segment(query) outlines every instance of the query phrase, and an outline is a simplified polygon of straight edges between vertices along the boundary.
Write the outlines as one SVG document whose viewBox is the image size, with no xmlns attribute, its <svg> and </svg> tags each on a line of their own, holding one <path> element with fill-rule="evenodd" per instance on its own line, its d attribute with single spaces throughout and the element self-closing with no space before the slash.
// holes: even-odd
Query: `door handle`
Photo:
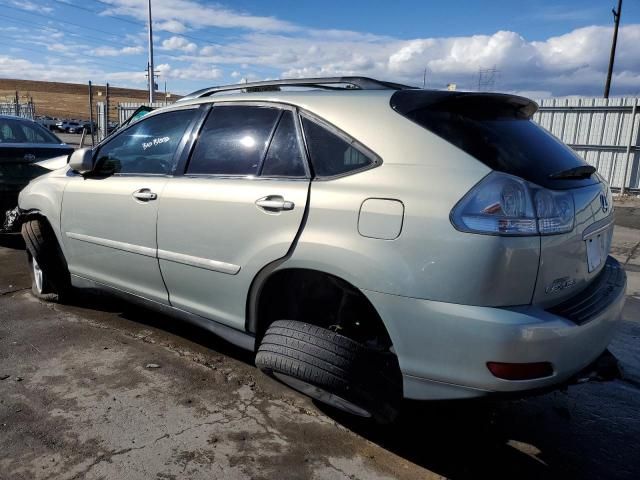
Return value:
<svg viewBox="0 0 640 480">
<path fill-rule="evenodd" d="M 156 200 L 157 198 L 157 194 L 153 192 L 151 192 L 151 190 L 147 188 L 144 188 L 133 192 L 132 196 L 138 200 L 143 201 L 147 201 Z"/>
<path fill-rule="evenodd" d="M 282 196 L 276 195 L 270 195 L 256 200 L 255 204 L 260 208 L 266 211 L 270 212 L 289 211 L 294 209 L 295 205 L 292 201 L 286 201 Z"/>
</svg>

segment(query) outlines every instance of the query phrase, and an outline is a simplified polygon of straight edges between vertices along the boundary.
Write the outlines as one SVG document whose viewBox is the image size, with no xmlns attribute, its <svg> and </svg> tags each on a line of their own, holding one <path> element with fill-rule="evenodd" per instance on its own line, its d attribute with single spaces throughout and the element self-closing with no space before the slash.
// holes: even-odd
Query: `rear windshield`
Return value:
<svg viewBox="0 0 640 480">
<path fill-rule="evenodd" d="M 581 179 L 552 179 L 548 176 L 587 164 L 570 148 L 528 118 L 516 115 L 508 115 L 506 111 L 499 108 L 477 112 L 463 111 L 450 111 L 445 104 L 416 109 L 403 114 L 415 122 L 473 156 L 492 169 L 515 175 L 545 187 L 558 189 L 579 187 L 597 183 L 597 177 Z"/>
</svg>

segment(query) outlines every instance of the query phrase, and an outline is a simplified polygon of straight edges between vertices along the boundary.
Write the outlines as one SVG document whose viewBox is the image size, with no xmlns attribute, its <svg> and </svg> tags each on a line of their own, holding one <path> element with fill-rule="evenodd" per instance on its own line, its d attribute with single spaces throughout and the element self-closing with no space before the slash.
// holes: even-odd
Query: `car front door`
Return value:
<svg viewBox="0 0 640 480">
<path fill-rule="evenodd" d="M 66 255 L 70 273 L 163 303 L 168 303 L 168 295 L 161 276 L 157 258 L 156 224 L 159 200 L 162 196 L 167 182 L 173 173 L 180 150 L 185 147 L 197 113 L 195 109 L 183 109 L 150 116 L 130 126 L 98 148 L 95 154 L 95 169 L 87 175 L 73 175 L 64 192 L 61 222 Z"/>
<path fill-rule="evenodd" d="M 273 105 L 221 104 L 213 107 L 200 132 L 184 174 L 170 179 L 159 202 L 158 233 L 158 256 L 163 277 L 169 291 L 171 305 L 240 329 L 244 329 L 247 294 L 256 275 L 264 266 L 287 255 L 301 225 L 308 197 L 310 177 L 303 151 L 297 117 L 293 108 Z"/>
</svg>

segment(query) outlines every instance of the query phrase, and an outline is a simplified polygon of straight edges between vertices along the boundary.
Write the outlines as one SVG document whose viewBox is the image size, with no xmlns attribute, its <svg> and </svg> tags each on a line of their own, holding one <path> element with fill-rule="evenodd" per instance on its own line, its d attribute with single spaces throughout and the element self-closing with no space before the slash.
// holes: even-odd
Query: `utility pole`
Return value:
<svg viewBox="0 0 640 480">
<path fill-rule="evenodd" d="M 95 130 L 94 126 L 93 105 L 93 99 L 92 82 L 90 81 L 88 82 L 89 102 L 89 111 L 91 130 L 91 139 L 92 147 L 96 146 L 95 145 L 95 136 L 94 132 Z"/>
<path fill-rule="evenodd" d="M 155 87 L 154 70 L 153 39 L 152 24 L 151 1 L 152 0 L 148 0 L 148 74 L 149 96 L 149 102 L 152 103 L 154 102 L 154 89 Z"/>
<path fill-rule="evenodd" d="M 604 93 L 604 98 L 609 98 L 610 89 L 617 43 L 618 32 L 622 6 L 622 0 L 618 0 L 618 6 L 617 10 L 611 9 L 614 17 L 614 31 L 609 62 L 608 70 Z"/>
<path fill-rule="evenodd" d="M 110 106 L 109 103 L 109 84 L 107 81 L 105 91 L 105 120 L 106 130 L 108 133 L 109 129 Z"/>
</svg>

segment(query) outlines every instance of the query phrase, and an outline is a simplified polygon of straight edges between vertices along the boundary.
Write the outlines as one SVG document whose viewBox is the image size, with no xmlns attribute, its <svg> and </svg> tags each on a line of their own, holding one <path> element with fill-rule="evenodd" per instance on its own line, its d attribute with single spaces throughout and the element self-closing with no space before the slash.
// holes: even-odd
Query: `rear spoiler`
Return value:
<svg viewBox="0 0 640 480">
<path fill-rule="evenodd" d="M 463 115 L 496 117 L 503 116 L 526 119 L 530 119 L 538 109 L 537 103 L 527 98 L 515 95 L 495 93 L 437 91 L 426 90 L 399 90 L 393 94 L 390 100 L 390 104 L 393 109 L 404 115 L 416 110 L 428 109 L 436 111 L 445 111 L 459 113 Z"/>
</svg>

